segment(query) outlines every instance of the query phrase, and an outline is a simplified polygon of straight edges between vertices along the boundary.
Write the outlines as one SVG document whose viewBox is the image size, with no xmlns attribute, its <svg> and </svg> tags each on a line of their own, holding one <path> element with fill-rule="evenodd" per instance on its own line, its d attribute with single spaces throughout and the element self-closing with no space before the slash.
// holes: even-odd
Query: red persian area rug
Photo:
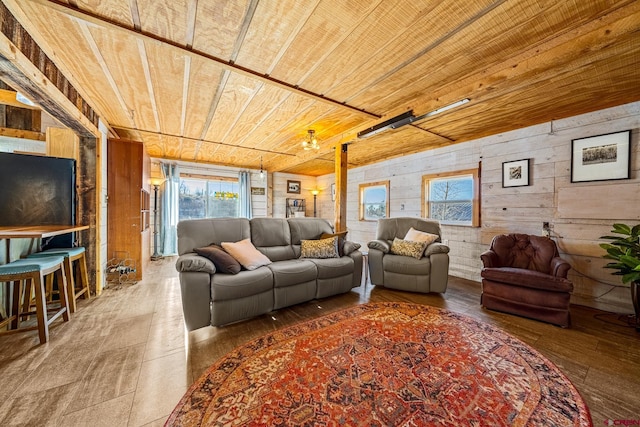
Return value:
<svg viewBox="0 0 640 427">
<path fill-rule="evenodd" d="M 191 387 L 166 422 L 166 426 L 316 426 L 592 426 L 588 409 L 575 387 L 556 366 L 527 344 L 494 327 L 468 317 L 433 307 L 402 303 L 372 303 L 351 308 L 270 333 L 233 351 L 208 369 Z"/>
</svg>

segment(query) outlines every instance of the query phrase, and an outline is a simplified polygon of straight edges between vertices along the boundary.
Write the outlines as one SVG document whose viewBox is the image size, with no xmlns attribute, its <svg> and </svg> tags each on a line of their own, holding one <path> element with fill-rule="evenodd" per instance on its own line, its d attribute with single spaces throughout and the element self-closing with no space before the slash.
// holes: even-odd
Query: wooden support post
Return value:
<svg viewBox="0 0 640 427">
<path fill-rule="evenodd" d="M 336 147 L 335 156 L 335 177 L 336 193 L 334 209 L 335 209 L 335 231 L 346 231 L 347 181 L 347 176 L 348 144 L 342 144 Z"/>
</svg>

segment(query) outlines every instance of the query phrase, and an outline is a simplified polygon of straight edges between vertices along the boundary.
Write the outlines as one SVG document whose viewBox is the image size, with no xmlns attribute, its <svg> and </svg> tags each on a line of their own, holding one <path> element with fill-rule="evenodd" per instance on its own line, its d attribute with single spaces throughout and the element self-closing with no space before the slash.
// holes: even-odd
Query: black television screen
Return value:
<svg viewBox="0 0 640 427">
<path fill-rule="evenodd" d="M 11 153 L 0 153 L 0 226 L 51 225 L 70 225 L 75 224 L 76 187 L 75 180 L 75 160 L 71 159 Z M 74 240 L 73 234 L 66 234 L 43 240 L 43 249 L 50 247 L 71 247 Z"/>
</svg>

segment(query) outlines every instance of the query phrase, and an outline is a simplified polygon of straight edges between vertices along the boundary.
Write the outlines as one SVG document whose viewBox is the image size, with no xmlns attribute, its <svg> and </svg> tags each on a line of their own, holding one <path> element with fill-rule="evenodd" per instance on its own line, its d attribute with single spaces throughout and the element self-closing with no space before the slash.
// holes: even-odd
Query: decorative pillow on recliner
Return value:
<svg viewBox="0 0 640 427">
<path fill-rule="evenodd" d="M 344 250 L 343 248 L 347 232 L 348 231 L 344 231 L 342 232 L 337 232 L 332 234 L 326 233 L 322 233 L 320 237 L 320 239 L 324 239 L 333 237 L 337 236 L 338 238 L 337 246 L 338 248 L 338 252 L 339 256 L 343 256 L 344 254 Z"/>
<path fill-rule="evenodd" d="M 390 251 L 391 254 L 414 257 L 414 258 L 419 259 L 421 258 L 427 245 L 426 242 L 417 242 L 405 240 L 395 238 L 391 246 Z"/>
<path fill-rule="evenodd" d="M 317 240 L 301 240 L 301 253 L 300 258 L 314 258 L 318 259 L 333 258 L 339 258 L 338 247 L 338 236 L 333 236 L 335 237 Z"/>
<path fill-rule="evenodd" d="M 415 229 L 411 227 L 403 239 L 407 241 L 420 242 L 426 242 L 427 246 L 437 240 L 439 236 L 435 234 L 420 231 Z"/>
<path fill-rule="evenodd" d="M 210 246 L 199 248 L 194 248 L 193 251 L 199 255 L 208 258 L 214 263 L 217 272 L 231 274 L 236 274 L 240 272 L 241 266 L 236 259 L 229 254 L 221 247 L 212 243 Z"/>
<path fill-rule="evenodd" d="M 261 266 L 263 266 L 273 263 L 270 259 L 255 248 L 249 238 L 234 243 L 228 242 L 222 242 L 221 244 L 223 248 L 245 268 L 248 270 L 254 270 Z"/>
</svg>

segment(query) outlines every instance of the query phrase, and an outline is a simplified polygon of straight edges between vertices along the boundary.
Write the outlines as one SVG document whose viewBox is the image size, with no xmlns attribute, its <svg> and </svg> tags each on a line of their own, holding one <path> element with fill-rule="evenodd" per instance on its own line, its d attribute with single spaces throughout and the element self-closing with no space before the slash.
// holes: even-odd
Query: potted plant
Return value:
<svg viewBox="0 0 640 427">
<path fill-rule="evenodd" d="M 614 269 L 613 275 L 621 275 L 623 284 L 630 283 L 631 293 L 632 300 L 635 312 L 635 326 L 637 331 L 640 331 L 640 303 L 639 299 L 640 293 L 640 224 L 631 227 L 625 224 L 615 223 L 611 232 L 620 236 L 602 236 L 601 239 L 606 239 L 612 241 L 609 243 L 603 243 L 599 245 L 608 252 L 602 257 L 616 261 L 605 264 L 604 268 Z"/>
</svg>

